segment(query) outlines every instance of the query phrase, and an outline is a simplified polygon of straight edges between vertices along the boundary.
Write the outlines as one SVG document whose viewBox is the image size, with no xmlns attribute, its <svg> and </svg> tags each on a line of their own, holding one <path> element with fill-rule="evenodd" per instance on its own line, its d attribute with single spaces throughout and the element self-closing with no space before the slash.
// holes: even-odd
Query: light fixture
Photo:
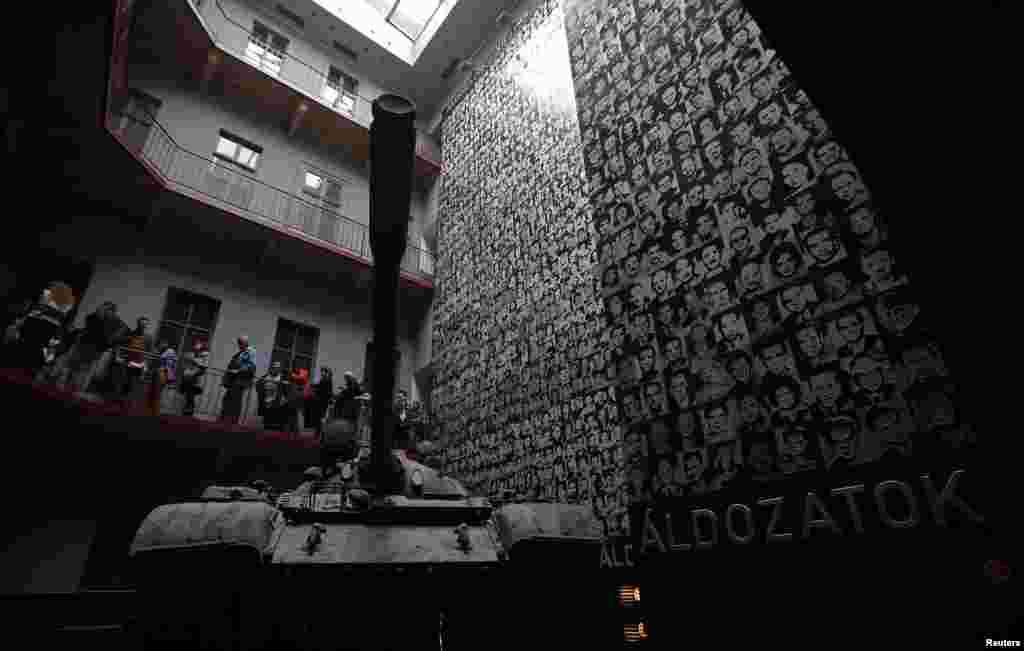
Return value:
<svg viewBox="0 0 1024 651">
<path fill-rule="evenodd" d="M 638 642 L 647 639 L 648 635 L 645 624 L 641 622 L 642 623 L 628 624 L 624 625 L 624 639 L 628 642 Z"/>
<path fill-rule="evenodd" d="M 619 597 L 621 605 L 633 605 L 640 602 L 640 590 L 638 586 L 625 585 L 619 588 Z"/>
</svg>

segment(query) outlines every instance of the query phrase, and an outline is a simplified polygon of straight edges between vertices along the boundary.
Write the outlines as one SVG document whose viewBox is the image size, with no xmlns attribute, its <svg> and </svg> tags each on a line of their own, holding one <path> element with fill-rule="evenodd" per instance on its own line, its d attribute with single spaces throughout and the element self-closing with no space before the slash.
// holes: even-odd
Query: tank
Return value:
<svg viewBox="0 0 1024 651">
<path fill-rule="evenodd" d="M 390 402 L 395 382 L 394 356 L 376 354 L 371 393 L 360 397 L 360 423 L 327 423 L 321 465 L 308 469 L 302 482 L 279 493 L 266 486 L 213 486 L 191 501 L 159 506 L 141 523 L 131 548 L 140 600 L 139 631 L 143 647 L 281 649 L 478 649 L 480 644 L 550 646 L 560 624 L 566 641 L 586 644 L 584 629 L 565 628 L 565 612 L 585 603 L 594 590 L 585 577 L 596 575 L 602 541 L 600 527 L 589 506 L 545 503 L 511 503 L 496 507 L 485 498 L 470 495 L 460 483 L 410 456 Z M 375 350 L 394 350 L 398 270 L 405 246 L 415 140 L 413 105 L 401 97 L 385 95 L 374 102 L 371 135 L 371 242 L 375 259 L 373 297 Z"/>
</svg>

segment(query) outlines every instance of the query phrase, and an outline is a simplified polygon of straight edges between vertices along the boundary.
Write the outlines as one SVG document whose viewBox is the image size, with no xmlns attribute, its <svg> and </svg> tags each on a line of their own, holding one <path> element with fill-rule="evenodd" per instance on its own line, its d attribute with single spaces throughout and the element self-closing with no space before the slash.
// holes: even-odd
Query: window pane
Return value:
<svg viewBox="0 0 1024 651">
<path fill-rule="evenodd" d="M 343 79 L 344 83 L 344 89 L 345 91 L 354 95 L 357 93 L 358 81 L 353 77 L 345 75 Z"/>
<path fill-rule="evenodd" d="M 324 180 L 319 176 L 311 172 L 307 171 L 305 175 L 305 188 L 312 191 L 319 191 Z"/>
<path fill-rule="evenodd" d="M 308 356 L 314 355 L 316 351 L 316 345 L 318 337 L 318 331 L 314 329 L 304 328 L 299 331 L 299 335 L 296 344 L 296 353 Z"/>
<path fill-rule="evenodd" d="M 290 350 L 293 348 L 296 334 L 294 326 L 282 320 L 279 320 L 274 347 Z"/>
<path fill-rule="evenodd" d="M 394 14 L 390 22 L 410 39 L 415 40 L 418 38 L 424 27 L 422 23 L 412 20 L 405 16 L 399 11 Z"/>
<path fill-rule="evenodd" d="M 218 143 L 216 152 L 223 156 L 234 159 L 238 146 L 237 144 L 223 137 L 221 137 Z"/>
<path fill-rule="evenodd" d="M 258 161 L 260 157 L 260 153 L 252 152 L 252 154 L 248 164 L 250 168 L 255 169 L 257 166 Z"/>
<path fill-rule="evenodd" d="M 355 103 L 354 98 L 347 94 L 340 97 L 337 103 L 336 107 L 340 110 L 350 113 L 354 112 Z"/>
<path fill-rule="evenodd" d="M 163 319 L 173 321 L 184 322 L 188 317 L 189 304 L 188 299 L 188 295 L 176 289 L 168 289 L 167 300 Z"/>
<path fill-rule="evenodd" d="M 374 8 L 382 15 L 386 17 L 395 3 L 395 0 L 365 0 L 365 2 Z"/>
<path fill-rule="evenodd" d="M 328 79 L 328 83 L 329 83 L 335 86 L 341 86 L 342 73 L 340 70 L 332 66 L 329 69 Z"/>
<path fill-rule="evenodd" d="M 335 88 L 329 85 L 325 85 L 322 91 L 322 99 L 328 104 L 333 106 L 337 100 L 341 93 Z"/>
<path fill-rule="evenodd" d="M 286 52 L 289 41 L 282 36 L 275 34 L 271 38 L 271 46 L 277 53 L 282 55 Z"/>
<path fill-rule="evenodd" d="M 280 362 L 285 370 L 289 369 L 291 365 L 291 353 L 287 350 L 275 349 L 271 357 L 271 365 L 275 362 Z"/>
<path fill-rule="evenodd" d="M 180 353 L 180 347 L 184 332 L 183 327 L 165 322 L 161 324 L 158 331 L 157 340 L 158 344 L 165 342 L 173 347 Z"/>
<path fill-rule="evenodd" d="M 327 180 L 324 195 L 325 200 L 334 206 L 340 205 L 341 201 L 341 185 L 337 182 L 331 180 Z"/>
<path fill-rule="evenodd" d="M 264 48 L 254 41 L 250 41 L 247 46 L 246 51 L 247 58 L 252 62 L 258 65 L 262 58 L 265 52 Z"/>
<path fill-rule="evenodd" d="M 241 164 L 247 166 L 252 166 L 252 160 L 255 154 L 256 153 L 240 145 L 238 151 L 236 160 Z"/>
<path fill-rule="evenodd" d="M 189 320 L 189 325 L 198 327 L 204 330 L 212 330 L 219 310 L 219 302 L 195 295 L 192 313 Z"/>
<path fill-rule="evenodd" d="M 398 7 L 391 18 L 391 22 L 408 36 L 414 40 L 418 38 L 429 20 L 440 4 L 438 0 L 400 0 Z"/>
<path fill-rule="evenodd" d="M 425 25 L 439 6 L 440 4 L 439 0 L 399 0 L 399 4 L 394 16 L 401 14 L 405 16 L 410 20 Z"/>
</svg>

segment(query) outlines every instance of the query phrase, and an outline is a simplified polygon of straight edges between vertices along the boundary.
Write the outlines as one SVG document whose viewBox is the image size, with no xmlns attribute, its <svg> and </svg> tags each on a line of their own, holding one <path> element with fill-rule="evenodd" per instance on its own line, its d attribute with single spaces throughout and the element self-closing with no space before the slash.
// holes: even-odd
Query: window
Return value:
<svg viewBox="0 0 1024 651">
<path fill-rule="evenodd" d="M 254 27 L 246 51 L 246 58 L 253 65 L 276 77 L 280 72 L 286 50 L 289 42 L 287 38 L 271 30 L 258 21 L 254 21 Z"/>
<path fill-rule="evenodd" d="M 263 150 L 264 149 L 226 131 L 221 130 L 215 154 L 219 158 L 232 162 L 254 172 Z"/>
<path fill-rule="evenodd" d="M 302 200 L 297 202 L 297 225 L 309 234 L 332 243 L 337 243 L 342 197 L 342 182 L 313 167 L 305 167 L 302 176 Z"/>
<path fill-rule="evenodd" d="M 158 342 L 165 341 L 175 348 L 179 355 L 191 350 L 196 339 L 202 339 L 208 343 L 212 341 L 220 308 L 220 301 L 203 295 L 172 287 L 168 289 L 166 302 L 158 333 Z"/>
<path fill-rule="evenodd" d="M 357 97 L 358 81 L 332 65 L 329 70 L 327 80 L 322 91 L 322 99 L 333 108 L 349 114 L 354 112 Z"/>
<path fill-rule="evenodd" d="M 300 29 L 305 29 L 305 22 L 303 18 L 296 13 L 285 7 L 280 4 L 276 4 L 276 10 Z"/>
<path fill-rule="evenodd" d="M 277 329 L 271 358 L 271 362 L 280 362 L 285 370 L 294 370 L 298 368 L 303 368 L 311 371 L 315 367 L 319 335 L 319 329 L 283 319 L 278 319 Z"/>
<path fill-rule="evenodd" d="M 439 8 L 443 0 L 365 0 L 373 7 L 384 16 L 387 21 L 412 41 L 416 41 L 422 33 Z"/>
</svg>

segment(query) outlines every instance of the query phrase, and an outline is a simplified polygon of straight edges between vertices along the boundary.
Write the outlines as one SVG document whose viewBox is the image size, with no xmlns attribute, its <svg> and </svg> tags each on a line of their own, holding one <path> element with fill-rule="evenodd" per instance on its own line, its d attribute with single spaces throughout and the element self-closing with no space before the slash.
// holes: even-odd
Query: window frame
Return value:
<svg viewBox="0 0 1024 651">
<path fill-rule="evenodd" d="M 170 342 L 179 355 L 186 352 L 184 344 L 190 333 L 201 332 L 207 343 L 207 350 L 211 346 L 217 327 L 222 306 L 222 301 L 210 296 L 178 287 L 171 286 L 166 289 L 163 310 L 155 332 L 159 339 L 166 325 L 181 329 L 182 334 L 178 341 Z M 188 298 L 194 297 L 207 301 L 214 307 L 213 314 L 209 328 L 196 325 L 192 320 L 195 310 L 196 301 L 187 303 L 186 319 L 182 321 L 176 319 L 168 318 L 169 309 L 175 296 L 182 296 Z M 195 342 L 193 337 L 190 342 Z"/>
<path fill-rule="evenodd" d="M 348 115 L 354 115 L 358 101 L 358 92 L 359 82 L 357 78 L 347 73 L 337 66 L 329 65 L 323 88 L 321 90 L 320 98 L 332 108 Z M 327 95 L 328 89 L 338 94 L 332 101 Z M 350 101 L 350 108 L 343 107 L 342 102 L 346 99 Z M 335 71 L 337 75 L 337 82 L 331 80 Z M 351 90 L 347 87 L 351 81 Z"/>
<path fill-rule="evenodd" d="M 220 129 L 218 133 L 218 140 L 213 152 L 213 156 L 220 161 L 226 162 L 249 172 L 254 173 L 258 170 L 259 164 L 262 159 L 264 151 L 263 147 L 224 129 Z M 240 161 L 237 156 L 240 149 L 248 150 L 256 157 L 256 163 L 251 165 Z M 221 152 L 220 148 L 222 141 L 227 141 L 232 143 L 239 148 L 234 155 L 230 156 Z"/>
<path fill-rule="evenodd" d="M 283 34 L 260 21 L 254 19 L 252 28 L 246 45 L 244 57 L 246 61 L 258 69 L 275 77 L 279 77 L 285 61 L 291 40 Z M 266 64 L 270 60 L 268 53 L 276 55 L 278 62 L 276 66 Z M 256 55 L 251 49 L 253 45 L 261 51 Z M 266 34 L 265 38 L 260 37 L 261 32 Z M 275 38 L 279 40 L 275 45 Z"/>
<path fill-rule="evenodd" d="M 270 363 L 277 361 L 282 361 L 282 365 L 290 372 L 295 370 L 295 361 L 296 357 L 309 360 L 309 369 L 311 376 L 316 367 L 319 354 L 319 347 L 321 332 L 319 328 L 282 317 L 278 317 L 270 356 Z M 303 354 L 297 351 L 298 340 L 303 329 L 314 334 L 312 355 Z M 283 324 L 295 330 L 289 349 L 278 345 L 279 338 Z M 281 358 L 280 352 L 287 355 L 287 365 Z"/>
<path fill-rule="evenodd" d="M 444 1 L 445 0 L 437 0 L 437 3 L 430 15 L 424 22 L 422 27 L 417 35 L 413 37 L 392 20 L 394 15 L 404 0 L 396 0 L 385 18 L 386 22 L 393 27 L 400 33 L 414 43 L 416 43 L 426 29 L 427 26 L 432 22 Z"/>
</svg>

